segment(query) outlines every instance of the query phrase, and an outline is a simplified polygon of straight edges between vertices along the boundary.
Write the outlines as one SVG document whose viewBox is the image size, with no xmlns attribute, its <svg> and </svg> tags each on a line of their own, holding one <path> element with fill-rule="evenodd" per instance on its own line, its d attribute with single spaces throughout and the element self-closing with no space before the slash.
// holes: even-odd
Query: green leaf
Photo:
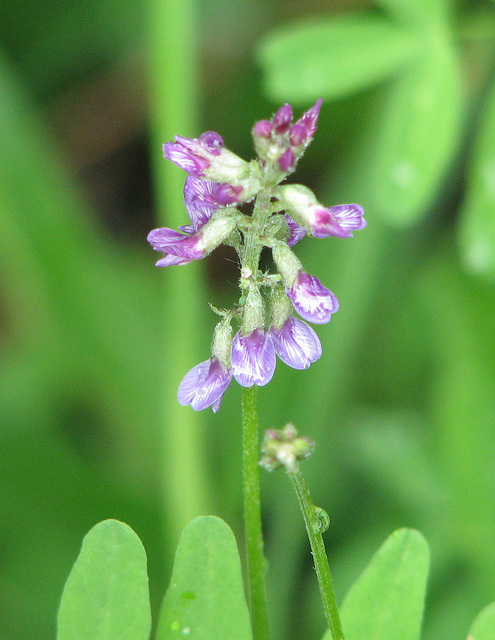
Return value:
<svg viewBox="0 0 495 640">
<path fill-rule="evenodd" d="M 429 552 L 427 544 L 422 535 L 415 530 L 401 529 L 393 533 L 378 550 L 365 570 L 351 588 L 346 597 L 341 608 L 341 617 L 346 640 L 414 640 L 418 640 L 420 632 L 424 602 L 426 582 L 429 564 Z M 326 633 L 323 640 L 331 640 L 330 632 Z"/>
<path fill-rule="evenodd" d="M 408 24 L 415 23 L 421 28 L 431 29 L 432 23 L 444 21 L 448 16 L 450 8 L 452 4 L 451 0 L 378 0 L 378 3 L 391 12 L 396 19 Z"/>
<path fill-rule="evenodd" d="M 58 616 L 58 631 L 57 640 L 148 640 L 151 628 L 151 619 L 145 551 L 139 538 L 129 526 L 115 520 L 107 520 L 98 524 L 85 536 L 80 554 L 65 585 Z"/>
<path fill-rule="evenodd" d="M 394 74 L 419 56 L 422 47 L 421 40 L 415 32 L 396 25 L 382 17 L 370 14 L 360 14 L 294 24 L 274 31 L 262 42 L 257 56 L 266 75 L 265 88 L 270 97 L 277 101 L 304 103 L 317 97 L 334 98 L 347 95 L 368 87 Z"/>
<path fill-rule="evenodd" d="M 468 640 L 495 640 L 495 601 L 484 608 L 475 619 L 470 629 Z"/>
<path fill-rule="evenodd" d="M 448 45 L 439 43 L 426 52 L 421 64 L 399 79 L 391 89 L 374 131 L 372 150 L 367 178 L 369 192 L 374 207 L 385 219 L 397 224 L 409 224 L 421 216 L 434 199 L 448 168 L 459 140 L 462 108 L 459 72 L 454 53 Z"/>
<path fill-rule="evenodd" d="M 473 154 L 468 172 L 467 193 L 461 213 L 458 239 L 465 265 L 470 271 L 493 278 L 495 274 L 495 82 L 486 103 L 485 110 L 478 133 Z"/>
<path fill-rule="evenodd" d="M 217 517 L 203 516 L 195 519 L 186 526 L 182 534 L 176 553 L 172 577 L 162 605 L 156 640 L 176 640 L 182 636 L 192 640 L 252 640 L 248 610 L 244 595 L 239 557 L 234 536 L 227 524 Z"/>
</svg>

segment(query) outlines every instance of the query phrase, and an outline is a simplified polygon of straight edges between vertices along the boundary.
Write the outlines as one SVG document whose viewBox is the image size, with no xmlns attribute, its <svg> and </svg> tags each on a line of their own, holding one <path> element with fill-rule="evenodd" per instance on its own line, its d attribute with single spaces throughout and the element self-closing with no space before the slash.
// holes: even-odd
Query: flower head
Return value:
<svg viewBox="0 0 495 640">
<path fill-rule="evenodd" d="M 321 98 L 294 123 L 292 105 L 284 103 L 271 118 L 256 122 L 252 130 L 257 159 L 246 162 L 228 149 L 219 133 L 208 131 L 195 138 L 176 137 L 163 145 L 164 156 L 188 173 L 184 187 L 184 202 L 190 221 L 176 230 L 163 227 L 150 232 L 147 238 L 154 250 L 164 252 L 156 266 L 180 265 L 203 258 L 224 242 L 237 252 L 240 264 L 240 300 L 231 310 L 210 308 L 222 318 L 215 330 L 209 359 L 193 367 L 182 380 L 178 392 L 178 401 L 199 411 L 210 406 L 217 412 L 224 392 L 234 377 L 241 386 L 266 385 L 274 375 L 277 355 L 286 364 L 296 369 L 305 369 L 322 356 L 321 343 L 314 330 L 304 320 L 318 324 L 327 323 L 339 307 L 338 298 L 315 277 L 307 273 L 292 247 L 306 235 L 321 238 L 332 236 L 347 238 L 366 225 L 362 206 L 348 203 L 325 208 L 310 189 L 298 184 L 280 185 L 293 171 L 315 134 L 322 102 Z M 295 464 L 298 459 L 292 449 L 293 443 L 284 443 L 275 463 Z M 276 272 L 265 271 L 259 266 L 262 249 L 271 249 Z M 293 439 L 288 425 L 284 438 Z M 235 336 L 232 322 L 240 327 Z"/>
<path fill-rule="evenodd" d="M 292 124 L 293 111 L 291 105 L 287 103 L 280 107 L 271 120 L 262 120 L 255 123 L 252 132 L 256 149 L 260 157 L 268 164 L 273 165 L 277 163 L 281 174 L 288 174 L 294 171 L 297 161 L 302 155 L 312 139 L 316 131 L 318 118 L 322 102 L 321 97 L 314 105 L 299 118 L 296 123 Z"/>
<path fill-rule="evenodd" d="M 179 386 L 177 399 L 182 406 L 191 405 L 194 410 L 199 411 L 211 406 L 214 413 L 217 412 L 220 406 L 223 394 L 230 384 L 232 379 L 232 371 L 217 358 L 213 356 L 208 360 L 197 365 L 190 370 L 183 379 Z"/>
<path fill-rule="evenodd" d="M 240 385 L 246 387 L 250 387 L 254 385 L 263 386 L 269 383 L 273 376 L 275 370 L 276 362 L 275 352 L 271 336 L 263 328 L 259 328 L 243 335 L 239 330 L 235 336 L 232 343 L 231 364 L 233 376 Z"/>
</svg>

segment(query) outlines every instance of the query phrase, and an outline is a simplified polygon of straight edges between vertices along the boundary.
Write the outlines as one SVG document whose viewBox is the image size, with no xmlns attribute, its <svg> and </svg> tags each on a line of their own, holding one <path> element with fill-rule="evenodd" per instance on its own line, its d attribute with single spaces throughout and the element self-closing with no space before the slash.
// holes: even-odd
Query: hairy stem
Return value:
<svg viewBox="0 0 495 640">
<path fill-rule="evenodd" d="M 265 573 L 265 560 L 263 552 L 263 542 L 261 522 L 261 508 L 259 471 L 257 387 L 242 388 L 243 477 L 244 519 L 249 597 L 254 640 L 269 640 L 266 598 Z"/>
<path fill-rule="evenodd" d="M 332 579 L 321 530 L 321 523 L 304 478 L 298 467 L 295 471 L 287 471 L 296 492 L 304 520 L 306 529 L 309 539 L 325 613 L 333 640 L 345 640 L 334 591 Z"/>
</svg>

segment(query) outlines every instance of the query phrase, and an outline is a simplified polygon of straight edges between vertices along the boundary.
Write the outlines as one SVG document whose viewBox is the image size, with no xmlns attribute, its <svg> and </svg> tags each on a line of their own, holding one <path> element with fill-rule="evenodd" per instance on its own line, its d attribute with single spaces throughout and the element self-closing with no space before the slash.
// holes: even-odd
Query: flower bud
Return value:
<svg viewBox="0 0 495 640">
<path fill-rule="evenodd" d="M 303 269 L 302 264 L 300 261 L 286 243 L 281 241 L 276 241 L 272 249 L 273 258 L 280 274 L 286 286 L 292 286 L 298 275 Z"/>
<path fill-rule="evenodd" d="M 298 432 L 292 423 L 288 423 L 282 430 L 269 429 L 265 433 L 262 445 L 262 457 L 259 464 L 270 471 L 284 465 L 289 474 L 297 472 L 298 462 L 308 458 L 314 450 L 314 443 L 310 438 L 298 436 Z"/>
<path fill-rule="evenodd" d="M 251 283 L 246 298 L 243 308 L 242 333 L 248 333 L 259 328 L 263 328 L 265 324 L 265 306 L 264 301 L 259 291 L 258 287 Z"/>
<path fill-rule="evenodd" d="M 235 218 L 233 214 L 236 210 L 228 209 L 229 208 L 219 211 L 213 215 L 209 222 L 204 225 L 198 233 L 202 235 L 202 241 L 204 248 L 204 254 L 207 255 L 225 241 L 226 241 L 236 226 Z"/>
<path fill-rule="evenodd" d="M 233 332 L 229 315 L 219 322 L 216 326 L 214 333 L 211 352 L 214 357 L 218 358 L 226 367 L 230 367 L 230 359 L 233 336 Z"/>
</svg>

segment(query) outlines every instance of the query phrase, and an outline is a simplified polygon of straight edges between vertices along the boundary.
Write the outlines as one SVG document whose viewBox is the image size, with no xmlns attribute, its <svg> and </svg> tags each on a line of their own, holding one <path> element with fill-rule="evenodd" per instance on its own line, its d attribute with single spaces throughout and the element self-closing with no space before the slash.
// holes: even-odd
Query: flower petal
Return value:
<svg viewBox="0 0 495 640">
<path fill-rule="evenodd" d="M 317 324 L 323 324 L 329 322 L 332 314 L 338 310 L 338 300 L 332 292 L 321 284 L 317 278 L 301 270 L 292 286 L 286 288 L 286 293 L 292 301 L 295 308 L 301 317 L 310 322 Z"/>
<path fill-rule="evenodd" d="M 309 367 L 311 363 L 315 361 L 321 357 L 322 351 L 320 340 L 315 332 L 310 326 L 300 319 L 290 316 L 277 331 L 273 327 L 270 331 L 274 345 L 275 350 L 280 359 L 289 366 L 296 369 L 305 369 Z"/>
<path fill-rule="evenodd" d="M 254 385 L 263 386 L 267 384 L 272 378 L 275 370 L 276 362 L 275 352 L 271 336 L 263 329 L 257 329 L 249 333 L 242 335 L 240 330 L 235 336 L 232 343 L 231 360 L 231 366 L 234 377 L 241 386 L 250 387 Z"/>
<path fill-rule="evenodd" d="M 179 386 L 177 397 L 180 404 L 185 406 L 190 404 L 194 410 L 199 411 L 211 406 L 214 412 L 218 411 L 221 401 L 222 396 L 232 380 L 232 372 L 226 367 L 216 358 L 212 358 L 197 365 L 186 374 Z"/>
</svg>

